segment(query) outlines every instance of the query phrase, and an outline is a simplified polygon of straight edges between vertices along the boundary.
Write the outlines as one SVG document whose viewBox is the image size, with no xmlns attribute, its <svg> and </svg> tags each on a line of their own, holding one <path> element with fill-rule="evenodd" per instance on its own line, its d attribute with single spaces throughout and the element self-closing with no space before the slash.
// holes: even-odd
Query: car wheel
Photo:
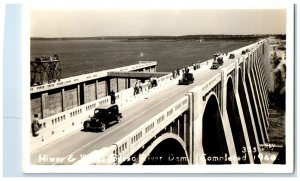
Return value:
<svg viewBox="0 0 300 181">
<path fill-rule="evenodd" d="M 88 122 L 84 122 L 84 130 L 86 130 L 90 127 L 90 123 Z"/>
<path fill-rule="evenodd" d="M 101 131 L 104 132 L 106 128 L 106 125 L 104 124 L 102 124 L 100 128 Z"/>
</svg>

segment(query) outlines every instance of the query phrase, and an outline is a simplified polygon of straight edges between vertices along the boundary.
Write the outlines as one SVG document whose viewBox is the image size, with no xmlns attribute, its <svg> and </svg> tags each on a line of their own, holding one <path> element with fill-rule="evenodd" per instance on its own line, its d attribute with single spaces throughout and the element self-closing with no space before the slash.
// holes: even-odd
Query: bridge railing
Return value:
<svg viewBox="0 0 300 181">
<path fill-rule="evenodd" d="M 103 148 L 99 150 L 96 150 L 87 155 L 80 160 L 75 163 L 75 165 L 103 165 L 110 164 L 108 165 L 116 164 L 120 164 L 125 161 L 129 159 L 131 155 L 137 151 L 160 132 L 164 129 L 180 115 L 188 109 L 188 97 L 184 96 L 173 104 L 169 106 L 165 109 L 143 124 L 139 126 L 133 131 L 128 135 L 116 142 L 111 145 L 111 146 Z"/>
<path fill-rule="evenodd" d="M 31 149 L 33 150 L 38 148 L 65 135 L 81 128 L 82 128 L 83 122 L 93 115 L 94 109 L 99 106 L 106 104 L 110 104 L 111 99 L 110 95 L 105 97 L 101 98 L 82 105 L 54 115 L 46 118 L 39 121 L 42 125 L 41 129 L 39 131 L 39 136 L 35 137 L 31 137 Z M 171 74 L 168 74 L 157 79 L 159 86 L 148 89 L 148 82 L 141 84 L 143 90 L 141 93 L 134 95 L 134 89 L 133 87 L 121 91 L 116 93 L 116 103 L 121 107 L 127 106 L 135 101 L 143 98 L 158 91 L 161 88 L 166 86 L 170 84 Z"/>
<path fill-rule="evenodd" d="M 84 121 L 88 119 L 90 117 L 89 116 L 93 115 L 94 109 L 99 106 L 110 103 L 110 97 L 108 96 L 88 103 L 71 109 L 57 114 L 46 118 L 39 121 L 42 125 L 41 129 L 39 131 L 39 136 L 35 137 L 31 137 L 30 143 L 31 147 L 31 151 L 38 148 L 65 135 L 81 128 Z"/>
</svg>

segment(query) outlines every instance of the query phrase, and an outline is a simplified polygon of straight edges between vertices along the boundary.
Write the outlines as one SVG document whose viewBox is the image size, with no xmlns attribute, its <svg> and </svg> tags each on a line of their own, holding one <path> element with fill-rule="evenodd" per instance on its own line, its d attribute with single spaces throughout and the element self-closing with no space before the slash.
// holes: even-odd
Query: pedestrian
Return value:
<svg viewBox="0 0 300 181">
<path fill-rule="evenodd" d="M 137 80 L 134 87 L 134 95 L 138 94 L 139 92 L 139 85 Z"/>
<path fill-rule="evenodd" d="M 150 77 L 151 87 L 151 88 L 154 87 L 154 77 Z"/>
<path fill-rule="evenodd" d="M 147 85 L 148 87 L 148 93 L 151 88 L 151 82 L 149 78 Z"/>
<path fill-rule="evenodd" d="M 155 88 L 157 85 L 157 77 L 154 77 L 153 80 L 153 84 Z"/>
<path fill-rule="evenodd" d="M 174 80 L 176 77 L 176 70 L 174 70 L 173 73 L 173 75 L 172 76 Z"/>
<path fill-rule="evenodd" d="M 115 92 L 113 90 L 110 92 L 111 100 L 111 104 L 115 104 L 116 97 L 115 96 Z"/>
<path fill-rule="evenodd" d="M 39 129 L 40 131 L 41 125 L 39 122 L 38 114 L 34 114 L 34 117 L 32 123 L 32 133 L 34 137 L 38 136 L 39 134 L 38 133 Z"/>
<path fill-rule="evenodd" d="M 143 90 L 141 82 L 139 80 L 138 84 L 139 92 L 143 92 Z"/>
</svg>

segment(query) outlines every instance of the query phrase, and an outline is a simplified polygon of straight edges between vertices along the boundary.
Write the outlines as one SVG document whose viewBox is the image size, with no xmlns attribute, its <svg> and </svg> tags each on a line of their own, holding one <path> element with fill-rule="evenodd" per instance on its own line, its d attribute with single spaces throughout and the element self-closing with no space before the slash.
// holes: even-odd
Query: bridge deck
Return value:
<svg viewBox="0 0 300 181">
<path fill-rule="evenodd" d="M 164 88 L 155 94 L 150 95 L 145 99 L 136 102 L 126 107 L 121 110 L 124 116 L 122 122 L 114 125 L 106 129 L 105 132 L 84 132 L 79 130 L 39 149 L 32 153 L 31 154 L 31 164 L 41 164 L 46 165 L 54 163 L 49 160 L 43 161 L 45 157 L 66 158 L 59 163 L 54 164 L 65 164 L 63 165 L 71 164 L 79 159 L 81 155 L 87 154 L 95 150 L 111 145 L 122 138 L 126 135 L 129 134 L 140 125 L 144 123 L 156 115 L 170 105 L 174 103 L 184 96 L 189 90 L 198 85 L 205 83 L 218 73 L 221 68 L 231 66 L 234 62 L 232 59 L 225 59 L 224 63 L 218 70 L 204 69 L 194 74 L 195 82 L 187 86 L 177 85 L 177 80 L 173 80 L 172 84 Z M 68 159 L 71 154 L 72 158 L 76 158 L 76 160 Z M 39 158 L 43 158 L 39 162 Z"/>
</svg>

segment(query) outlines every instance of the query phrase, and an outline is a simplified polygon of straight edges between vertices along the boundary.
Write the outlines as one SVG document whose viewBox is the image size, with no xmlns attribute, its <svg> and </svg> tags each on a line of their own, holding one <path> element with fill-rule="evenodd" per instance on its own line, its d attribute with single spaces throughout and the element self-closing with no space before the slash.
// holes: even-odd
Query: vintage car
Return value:
<svg viewBox="0 0 300 181">
<path fill-rule="evenodd" d="M 223 65 L 223 56 L 219 56 L 217 59 L 217 61 L 220 66 Z"/>
<path fill-rule="evenodd" d="M 235 58 L 235 54 L 230 54 L 229 57 L 229 59 L 234 59 Z"/>
<path fill-rule="evenodd" d="M 182 75 L 182 79 L 179 80 L 178 84 L 181 85 L 188 85 L 192 83 L 193 83 L 194 80 L 193 75 L 192 73 L 185 73 Z"/>
<path fill-rule="evenodd" d="M 219 67 L 219 63 L 216 61 L 215 60 L 212 64 L 211 69 L 218 69 Z"/>
<path fill-rule="evenodd" d="M 94 114 L 90 119 L 85 121 L 83 125 L 84 129 L 85 130 L 94 129 L 98 129 L 103 132 L 109 124 L 110 123 L 114 121 L 118 123 L 120 122 L 122 117 L 122 113 L 119 112 L 119 108 L 117 104 L 107 104 L 109 105 L 105 105 L 98 107 L 94 110 Z"/>
</svg>

